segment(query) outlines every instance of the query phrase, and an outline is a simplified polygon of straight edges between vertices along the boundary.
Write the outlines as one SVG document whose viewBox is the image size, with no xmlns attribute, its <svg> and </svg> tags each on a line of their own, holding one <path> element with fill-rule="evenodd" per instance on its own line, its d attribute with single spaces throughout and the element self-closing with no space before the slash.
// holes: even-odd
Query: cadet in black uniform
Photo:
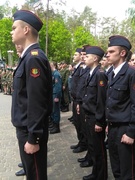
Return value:
<svg viewBox="0 0 135 180">
<path fill-rule="evenodd" d="M 19 145 L 21 159 L 23 164 L 23 167 L 26 173 L 27 180 L 47 180 L 47 152 L 48 130 L 48 117 L 50 116 L 52 109 L 52 75 L 50 65 L 47 58 L 44 53 L 40 48 L 38 42 L 38 32 L 42 27 L 43 23 L 35 14 L 29 11 L 25 10 L 20 10 L 13 15 L 14 19 L 11 35 L 12 35 L 12 42 L 18 45 L 22 45 L 24 51 L 22 52 L 20 61 L 14 73 L 13 82 L 12 107 L 12 122 L 16 129 L 17 136 Z"/>
<path fill-rule="evenodd" d="M 78 81 L 77 93 L 76 94 L 77 107 L 76 107 L 77 109 L 80 125 L 81 138 L 83 143 L 85 144 L 89 143 L 88 142 L 86 130 L 85 113 L 83 108 L 82 107 L 82 101 L 84 96 L 85 90 L 85 82 L 90 70 L 90 68 L 89 67 L 85 65 L 84 60 L 84 59 L 86 55 L 86 49 L 90 47 L 90 45 L 84 45 L 82 48 L 81 54 L 82 64 L 83 65 L 81 69 Z M 88 150 L 85 156 L 86 157 L 80 158 L 78 160 L 79 163 L 80 161 L 80 167 L 89 167 L 93 165 L 93 164 L 90 153 L 89 152 Z"/>
<path fill-rule="evenodd" d="M 108 122 L 108 136 L 109 152 L 112 170 L 114 175 L 115 179 L 122 180 L 135 180 L 135 145 L 134 141 L 135 137 L 135 68 L 129 66 L 126 60 L 129 52 L 131 48 L 131 44 L 128 39 L 122 36 L 117 35 L 109 37 L 109 43 L 106 56 L 109 62 L 109 63 L 113 64 L 114 69 L 110 75 L 109 80 L 107 96 L 106 115 Z"/>
<path fill-rule="evenodd" d="M 105 129 L 106 125 L 105 118 L 105 108 L 106 94 L 107 82 L 107 78 L 104 72 L 100 67 L 99 62 L 103 56 L 104 52 L 100 47 L 96 46 L 92 46 L 86 50 L 85 64 L 90 68 L 90 71 L 86 80 L 85 94 L 83 98 L 83 102 L 82 107 L 84 108 L 85 114 L 85 119 L 87 126 L 88 147 L 93 163 L 93 167 L 92 172 L 90 175 L 86 176 L 83 177 L 84 180 L 107 180 L 107 155 L 104 141 L 105 137 Z"/>
<path fill-rule="evenodd" d="M 105 72 L 107 76 L 107 78 L 113 69 L 113 67 L 111 63 L 110 65 L 107 58 L 106 57 L 106 53 L 100 62 L 101 66 L 101 67 Z M 108 149 L 108 135 L 106 134 L 105 144 L 107 149 Z"/>
<path fill-rule="evenodd" d="M 74 54 L 74 61 L 76 64 L 74 67 L 74 72 L 72 74 L 71 92 L 71 95 L 73 99 L 73 122 L 75 126 L 77 134 L 78 141 L 79 141 L 77 145 L 73 145 L 72 144 L 71 149 L 73 149 L 73 153 L 79 153 L 87 150 L 87 144 L 86 139 L 82 131 L 82 122 L 80 114 L 77 114 L 77 110 L 76 110 L 78 102 L 77 99 L 78 86 L 79 84 L 80 74 L 83 68 L 84 64 L 84 62 L 82 62 L 81 55 L 82 48 L 77 48 Z"/>
</svg>

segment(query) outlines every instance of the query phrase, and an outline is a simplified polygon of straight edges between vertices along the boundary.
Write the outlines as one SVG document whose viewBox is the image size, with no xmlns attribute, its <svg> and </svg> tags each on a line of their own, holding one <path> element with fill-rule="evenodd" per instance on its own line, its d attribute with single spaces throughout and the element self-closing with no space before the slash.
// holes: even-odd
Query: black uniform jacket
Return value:
<svg viewBox="0 0 135 180">
<path fill-rule="evenodd" d="M 88 67 L 84 68 L 86 69 L 83 68 L 81 69 L 79 77 L 77 83 L 78 83 L 77 87 L 76 96 L 76 100 L 78 103 L 82 103 L 82 100 L 84 96 L 85 92 L 86 79 L 90 71 L 90 68 Z"/>
<path fill-rule="evenodd" d="M 82 105 L 87 115 L 88 114 L 96 119 L 96 124 L 100 126 L 104 126 L 105 124 L 105 104 L 106 98 L 107 80 L 107 76 L 106 76 L 104 71 L 100 69 L 100 66 L 97 66 L 94 70 L 89 80 L 86 79 L 85 95 L 83 99 L 83 105 Z"/>
<path fill-rule="evenodd" d="M 38 44 L 34 44 L 27 49 L 22 58 L 21 58 L 17 68 L 16 69 L 13 76 L 13 84 L 12 107 L 12 122 L 14 126 L 23 129 L 23 128 L 28 130 L 28 142 L 32 144 L 34 144 L 38 143 L 38 142 L 42 136 L 43 132 L 43 129 L 47 131 L 48 123 L 48 117 L 51 113 L 52 109 L 52 74 L 48 60 L 43 51 L 40 49 Z"/>
<path fill-rule="evenodd" d="M 113 67 L 112 65 L 106 73 L 107 76 L 110 74 L 113 69 Z"/>
<path fill-rule="evenodd" d="M 80 76 L 80 74 L 83 68 L 84 62 L 81 62 L 78 66 L 78 67 L 74 69 L 74 71 L 71 76 L 72 76 L 71 87 L 71 95 L 74 101 L 75 99 L 76 101 L 76 96 L 78 89 L 78 84 Z"/>
<path fill-rule="evenodd" d="M 107 96 L 106 115 L 109 122 L 120 123 L 129 123 L 126 134 L 130 137 L 135 138 L 135 70 L 133 67 L 129 66 L 127 62 L 126 62 L 116 76 L 112 80 L 111 76 L 112 72 L 111 74 L 110 72 L 109 79 L 108 87 Z"/>
</svg>

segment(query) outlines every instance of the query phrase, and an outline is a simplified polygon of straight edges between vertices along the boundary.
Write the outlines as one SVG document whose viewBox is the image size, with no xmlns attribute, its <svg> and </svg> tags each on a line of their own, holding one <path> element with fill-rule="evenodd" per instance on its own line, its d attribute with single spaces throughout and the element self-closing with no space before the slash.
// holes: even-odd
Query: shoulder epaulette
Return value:
<svg viewBox="0 0 135 180">
<path fill-rule="evenodd" d="M 31 55 L 36 56 L 38 55 L 38 50 L 32 50 L 31 53 Z"/>
</svg>

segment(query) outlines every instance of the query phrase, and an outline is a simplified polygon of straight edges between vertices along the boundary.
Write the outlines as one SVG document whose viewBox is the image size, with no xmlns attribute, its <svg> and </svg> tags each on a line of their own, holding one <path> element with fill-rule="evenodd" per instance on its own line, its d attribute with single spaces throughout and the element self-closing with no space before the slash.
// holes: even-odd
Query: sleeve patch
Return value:
<svg viewBox="0 0 135 180">
<path fill-rule="evenodd" d="M 99 86 L 104 86 L 104 81 L 100 81 L 99 84 Z"/>
<path fill-rule="evenodd" d="M 34 68 L 32 68 L 30 74 L 31 76 L 35 78 L 39 76 L 40 76 L 40 69 Z"/>
</svg>

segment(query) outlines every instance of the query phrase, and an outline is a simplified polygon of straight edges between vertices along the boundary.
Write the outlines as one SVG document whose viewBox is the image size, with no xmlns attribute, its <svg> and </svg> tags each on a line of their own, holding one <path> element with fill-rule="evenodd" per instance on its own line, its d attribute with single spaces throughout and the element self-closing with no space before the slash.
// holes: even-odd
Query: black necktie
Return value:
<svg viewBox="0 0 135 180">
<path fill-rule="evenodd" d="M 115 75 L 114 71 L 112 71 L 111 78 L 112 79 L 113 79 Z"/>
<path fill-rule="evenodd" d="M 87 77 L 87 85 L 89 83 L 90 79 L 90 72 Z"/>
</svg>

